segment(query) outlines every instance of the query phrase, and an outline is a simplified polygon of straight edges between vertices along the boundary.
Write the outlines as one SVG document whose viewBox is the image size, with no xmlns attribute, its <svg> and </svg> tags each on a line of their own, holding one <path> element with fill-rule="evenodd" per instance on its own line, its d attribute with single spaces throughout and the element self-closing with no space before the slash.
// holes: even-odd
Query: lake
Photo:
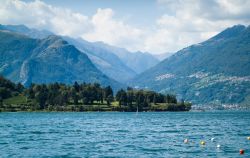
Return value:
<svg viewBox="0 0 250 158">
<path fill-rule="evenodd" d="M 240 157 L 250 157 L 250 140 L 246 140 L 250 133 L 250 111 L 240 112 L 218 111 L 220 112 L 181 112 L 177 113 L 171 112 L 147 112 L 143 113 L 103 112 L 78 113 L 70 112 L 47 112 L 34 112 L 30 113 L 26 112 L 14 113 L 0 113 L 0 157 L 96 157 Z M 245 155 L 239 155 L 239 149 L 245 149 Z M 190 140 L 187 144 L 183 143 L 184 139 Z M 202 140 L 207 143 L 204 145 L 199 145 Z M 221 147 L 217 148 L 218 143 Z M 214 141 L 210 140 L 214 137 Z"/>
</svg>

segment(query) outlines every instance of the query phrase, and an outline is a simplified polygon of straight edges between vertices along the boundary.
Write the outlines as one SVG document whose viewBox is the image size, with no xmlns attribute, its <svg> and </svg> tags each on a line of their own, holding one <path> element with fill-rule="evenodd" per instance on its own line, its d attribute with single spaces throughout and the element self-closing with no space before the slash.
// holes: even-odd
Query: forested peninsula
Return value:
<svg viewBox="0 0 250 158">
<path fill-rule="evenodd" d="M 150 111 L 189 111 L 191 108 L 191 103 L 182 100 L 178 102 L 175 95 L 167 94 L 166 95 L 152 91 L 146 90 L 140 90 L 127 87 L 127 89 L 121 89 L 114 93 L 113 89 L 109 86 L 103 87 L 97 83 L 80 83 L 76 82 L 72 85 L 68 85 L 60 83 L 40 84 L 32 84 L 26 88 L 20 83 L 16 84 L 5 78 L 0 75 L 0 112 L 35 111 L 73 111 L 77 112 L 92 111 L 119 111 L 123 112 Z"/>
</svg>

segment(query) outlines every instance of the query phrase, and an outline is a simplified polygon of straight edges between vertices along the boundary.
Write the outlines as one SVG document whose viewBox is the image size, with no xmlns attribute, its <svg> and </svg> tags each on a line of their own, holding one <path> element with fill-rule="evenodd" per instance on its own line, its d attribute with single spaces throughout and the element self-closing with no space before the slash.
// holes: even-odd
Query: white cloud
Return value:
<svg viewBox="0 0 250 158">
<path fill-rule="evenodd" d="M 25 2 L 17 0 L 2 0 L 0 7 L 0 23 L 5 24 L 24 24 L 30 27 L 42 29 L 47 29 L 58 34 L 76 37 L 81 37 L 90 41 L 101 41 L 113 45 L 126 48 L 133 51 L 139 50 L 144 51 L 148 51 L 153 53 L 172 52 L 192 44 L 200 42 L 207 39 L 226 28 L 239 23 L 249 25 L 250 21 L 250 1 L 246 0 L 158 0 L 157 2 L 164 13 L 149 26 L 144 28 L 137 28 L 120 19 L 116 19 L 114 11 L 110 8 L 102 9 L 99 8 L 94 15 L 88 16 L 75 12 L 69 9 L 62 8 L 49 5 L 44 2 L 38 0 L 31 2 Z"/>
<path fill-rule="evenodd" d="M 129 25 L 124 23 L 123 21 L 117 20 L 114 19 L 114 13 L 112 9 L 98 9 L 96 14 L 92 17 L 91 22 L 93 28 L 94 29 L 87 33 L 82 35 L 82 37 L 88 40 L 93 41 L 100 40 L 98 41 L 103 41 L 110 44 L 124 47 L 132 49 L 139 49 L 137 45 L 144 33 L 139 29 L 133 27 Z"/>
<path fill-rule="evenodd" d="M 178 0 L 174 1 L 170 0 L 158 0 L 158 4 L 165 10 L 165 14 L 160 17 L 156 23 L 158 29 L 155 34 L 147 38 L 147 49 L 150 51 L 157 50 L 155 51 L 161 52 L 165 50 L 172 51 L 176 51 L 184 47 L 188 46 L 192 44 L 201 42 L 215 35 L 226 28 L 237 24 L 241 24 L 250 25 L 250 1 L 246 0 L 182 0 Z"/>
<path fill-rule="evenodd" d="M 101 41 L 105 42 L 109 44 L 127 48 L 130 50 L 137 50 L 141 49 L 140 44 L 137 44 L 142 41 L 143 31 L 124 23 L 122 20 L 116 20 L 114 17 L 114 13 L 112 9 L 97 9 L 97 12 L 91 17 L 86 16 L 79 13 L 76 13 L 68 9 L 56 7 L 54 7 L 43 2 L 38 0 L 28 3 L 22 1 L 16 0 L 6 0 L 0 7 L 0 23 L 5 24 L 24 24 L 32 28 L 47 29 L 57 34 L 83 38 L 90 41 Z"/>
<path fill-rule="evenodd" d="M 75 13 L 68 9 L 54 7 L 50 5 L 48 5 L 41 1 L 37 0 L 33 2 L 27 3 L 22 1 L 16 0 L 6 0 L 0 7 L 0 22 L 4 24 L 24 24 L 30 27 L 38 28 L 43 29 L 48 29 L 54 32 L 62 35 L 66 35 L 77 36 L 80 32 L 89 30 L 90 26 L 89 25 L 88 17 L 78 13 Z"/>
</svg>

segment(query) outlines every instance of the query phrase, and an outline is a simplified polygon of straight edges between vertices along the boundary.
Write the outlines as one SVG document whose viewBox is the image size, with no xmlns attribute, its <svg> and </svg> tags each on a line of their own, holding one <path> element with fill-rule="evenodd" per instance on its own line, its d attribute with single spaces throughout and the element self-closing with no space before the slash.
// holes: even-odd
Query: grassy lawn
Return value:
<svg viewBox="0 0 250 158">
<path fill-rule="evenodd" d="M 21 96 L 16 96 L 6 99 L 3 100 L 4 105 L 5 104 L 11 105 L 15 104 L 14 105 L 26 104 L 27 102 L 26 101 L 26 97 L 24 96 L 19 95 Z"/>
<path fill-rule="evenodd" d="M 168 106 L 166 103 L 156 103 L 158 104 L 153 104 L 151 105 L 152 109 L 162 110 L 166 110 Z"/>
<path fill-rule="evenodd" d="M 119 105 L 119 102 L 117 101 L 115 101 L 111 103 L 111 106 L 116 107 L 120 106 Z"/>
</svg>

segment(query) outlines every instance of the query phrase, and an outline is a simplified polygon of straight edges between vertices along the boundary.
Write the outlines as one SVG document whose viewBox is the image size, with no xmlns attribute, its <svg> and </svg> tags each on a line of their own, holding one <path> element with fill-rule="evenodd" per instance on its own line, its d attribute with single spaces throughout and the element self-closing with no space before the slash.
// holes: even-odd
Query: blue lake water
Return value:
<svg viewBox="0 0 250 158">
<path fill-rule="evenodd" d="M 250 112 L 183 112 L 179 113 L 163 112 L 134 113 L 97 112 L 85 113 L 37 113 L 0 113 L 0 157 L 250 157 L 250 140 L 246 140 L 250 133 Z M 239 155 L 239 149 L 245 149 L 245 155 Z M 201 139 L 205 141 L 207 145 L 201 146 L 200 144 Z M 183 142 L 185 138 L 189 139 L 189 144 L 184 144 Z M 216 148 L 217 144 L 221 144 L 221 148 Z M 209 139 L 215 138 L 213 142 Z"/>
</svg>

